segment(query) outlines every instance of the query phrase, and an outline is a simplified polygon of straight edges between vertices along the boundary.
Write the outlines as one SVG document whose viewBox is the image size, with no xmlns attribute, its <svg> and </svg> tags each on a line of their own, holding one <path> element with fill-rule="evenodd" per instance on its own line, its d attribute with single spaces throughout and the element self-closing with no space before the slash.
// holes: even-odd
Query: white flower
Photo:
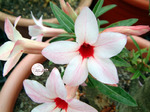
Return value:
<svg viewBox="0 0 150 112">
<path fill-rule="evenodd" d="M 59 69 L 54 68 L 51 73 L 46 82 L 46 87 L 45 87 L 36 81 L 32 80 L 27 80 L 29 79 L 24 80 L 23 84 L 26 92 L 27 94 L 34 102 L 39 103 L 43 103 L 33 109 L 31 112 L 97 112 L 97 110 L 83 102 L 80 101 L 76 99 L 67 99 L 67 92 L 63 82 L 61 79 L 60 74 L 58 70 Z"/>
<path fill-rule="evenodd" d="M 65 71 L 63 79 L 66 84 L 70 86 L 76 86 L 82 84 L 86 79 L 88 75 L 88 72 L 99 81 L 100 81 L 107 84 L 117 84 L 118 82 L 118 77 L 116 68 L 112 61 L 108 58 L 110 58 L 116 55 L 121 52 L 125 45 L 127 40 L 126 36 L 124 34 L 113 32 L 106 32 L 99 34 L 99 31 L 95 15 L 93 13 L 88 7 L 85 7 L 80 13 L 75 22 L 75 26 L 76 42 L 64 41 L 60 41 L 52 43 L 50 45 L 43 49 L 42 54 L 51 61 L 57 64 L 68 64 Z"/>
</svg>

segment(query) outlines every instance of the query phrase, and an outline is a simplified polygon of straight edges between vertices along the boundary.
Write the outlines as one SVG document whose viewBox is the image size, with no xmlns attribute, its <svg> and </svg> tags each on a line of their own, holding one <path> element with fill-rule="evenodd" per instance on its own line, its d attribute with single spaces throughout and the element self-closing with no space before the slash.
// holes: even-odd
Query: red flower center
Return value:
<svg viewBox="0 0 150 112">
<path fill-rule="evenodd" d="M 83 58 L 87 58 L 93 56 L 94 52 L 94 46 L 92 46 L 86 43 L 84 43 L 80 46 L 79 51 L 80 53 Z"/>
<path fill-rule="evenodd" d="M 57 97 L 57 98 L 54 99 L 55 104 L 56 102 L 56 107 L 54 108 L 58 108 L 57 107 L 62 109 L 66 111 L 67 112 L 68 104 L 67 102 Z"/>
</svg>

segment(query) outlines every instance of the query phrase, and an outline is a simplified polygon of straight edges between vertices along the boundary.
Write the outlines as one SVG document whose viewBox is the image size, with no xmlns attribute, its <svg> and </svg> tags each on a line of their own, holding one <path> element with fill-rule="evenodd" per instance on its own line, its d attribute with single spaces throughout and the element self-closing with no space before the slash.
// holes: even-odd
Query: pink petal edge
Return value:
<svg viewBox="0 0 150 112">
<path fill-rule="evenodd" d="M 59 72 L 57 68 L 53 68 L 53 69 L 50 74 L 46 82 L 46 87 L 49 93 L 51 98 L 55 98 L 58 97 L 62 99 L 66 99 L 67 95 L 67 93 L 66 89 L 62 80 Z"/>
<path fill-rule="evenodd" d="M 63 79 L 64 83 L 70 86 L 77 86 L 83 83 L 86 79 L 88 75 L 87 64 L 87 59 L 82 60 L 82 58 L 79 54 L 78 56 L 74 57 L 67 66 L 65 71 L 64 74 Z"/>
<path fill-rule="evenodd" d="M 75 22 L 75 32 L 77 39 L 76 37 L 76 41 L 81 45 L 85 42 L 86 43 L 93 44 L 97 41 L 99 30 L 98 31 L 98 26 L 96 18 L 92 11 L 87 7 L 84 7 L 81 11 Z"/>
</svg>

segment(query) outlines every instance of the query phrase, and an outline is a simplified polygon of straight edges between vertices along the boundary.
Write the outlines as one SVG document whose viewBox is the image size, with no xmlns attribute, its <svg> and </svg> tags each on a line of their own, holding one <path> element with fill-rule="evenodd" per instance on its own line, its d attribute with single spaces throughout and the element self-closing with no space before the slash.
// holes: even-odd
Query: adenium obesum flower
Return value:
<svg viewBox="0 0 150 112">
<path fill-rule="evenodd" d="M 93 13 L 88 7 L 85 7 L 80 13 L 75 22 L 75 28 L 76 42 L 66 41 L 59 41 L 51 43 L 51 44 L 42 50 L 42 54 L 51 61 L 57 64 L 68 64 L 64 73 L 63 79 L 64 83 L 65 83 L 70 86 L 74 86 L 82 84 L 86 79 L 88 75 L 88 72 L 99 81 L 100 81 L 107 84 L 117 84 L 118 82 L 118 77 L 116 68 L 112 61 L 108 58 L 110 58 L 116 55 L 121 52 L 125 45 L 127 40 L 125 35 L 121 34 L 122 33 L 110 32 L 106 32 L 99 34 L 99 31 L 95 15 Z"/>
<path fill-rule="evenodd" d="M 40 54 L 42 49 L 48 45 L 48 43 L 44 43 L 38 42 L 31 40 L 23 38 L 21 34 L 16 30 L 16 26 L 20 18 L 21 17 L 18 17 L 15 22 L 14 25 L 14 27 L 8 19 L 5 20 L 5 32 L 7 36 L 7 37 L 11 40 L 6 42 L 1 46 L 0 47 L 0 60 L 2 60 L 6 61 L 5 66 L 4 64 L 3 76 L 5 76 L 16 64 L 24 52 L 25 53 L 31 53 L 38 54 L 36 53 Z"/>
<path fill-rule="evenodd" d="M 117 32 L 122 33 L 126 35 L 134 35 L 138 36 L 146 33 L 150 31 L 150 27 L 147 25 L 139 25 L 135 26 L 120 26 L 108 28 L 103 31 L 106 32 Z"/>
<path fill-rule="evenodd" d="M 97 112 L 97 110 L 83 102 L 80 101 L 76 99 L 70 98 L 72 99 L 67 99 L 67 92 L 63 82 L 61 79 L 60 74 L 58 70 L 59 69 L 54 68 L 51 73 L 46 82 L 46 87 L 45 87 L 36 81 L 32 80 L 27 80 L 29 79 L 24 80 L 23 84 L 26 92 L 27 94 L 34 102 L 39 103 L 44 103 L 34 108 L 31 112 Z"/>
<path fill-rule="evenodd" d="M 32 41 L 34 39 L 38 41 L 42 41 L 42 38 L 45 37 L 51 37 L 56 36 L 63 33 L 67 33 L 62 29 L 50 28 L 43 25 L 42 20 L 42 15 L 39 20 L 36 20 L 32 13 L 31 14 L 33 19 L 36 25 L 31 25 L 28 27 L 29 33 L 29 34 L 32 38 L 31 37 Z"/>
</svg>

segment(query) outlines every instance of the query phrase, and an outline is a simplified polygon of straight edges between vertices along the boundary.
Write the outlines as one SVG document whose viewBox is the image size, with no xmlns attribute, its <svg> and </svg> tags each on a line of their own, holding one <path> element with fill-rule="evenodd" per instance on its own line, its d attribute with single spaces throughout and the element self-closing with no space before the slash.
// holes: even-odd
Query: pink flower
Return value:
<svg viewBox="0 0 150 112">
<path fill-rule="evenodd" d="M 31 111 L 34 112 L 69 112 L 97 112 L 97 110 L 83 102 L 80 101 L 76 99 L 67 99 L 67 92 L 63 82 L 61 79 L 60 74 L 58 70 L 59 69 L 54 68 L 51 73 L 46 82 L 46 87 L 45 87 L 36 81 L 32 80 L 27 80 L 29 79 L 24 80 L 23 84 L 26 92 L 27 94 L 34 102 L 39 103 L 44 103 L 36 107 Z"/>
<path fill-rule="evenodd" d="M 88 7 L 85 7 L 80 13 L 75 22 L 75 26 L 76 42 L 64 41 L 58 41 L 50 44 L 50 45 L 43 49 L 42 54 L 47 58 L 53 62 L 57 64 L 68 64 L 65 71 L 63 78 L 64 82 L 65 83 L 70 86 L 76 86 L 82 84 L 86 79 L 88 75 L 88 72 L 99 81 L 100 81 L 107 84 L 114 84 L 118 83 L 118 78 L 117 71 L 115 66 L 109 58 L 110 58 L 116 55 L 121 52 L 125 45 L 127 40 L 126 36 L 122 34 L 114 32 L 106 32 L 99 34 L 99 31 L 95 15 L 93 13 Z"/>
<path fill-rule="evenodd" d="M 149 30 L 150 32 L 150 27 L 145 25 L 139 25 L 135 26 L 121 26 L 109 28 L 105 29 L 104 32 L 117 32 L 122 33 L 126 35 L 138 35 L 136 36 L 141 35 L 147 33 Z"/>
<path fill-rule="evenodd" d="M 15 22 L 14 27 L 8 19 L 5 20 L 5 29 L 4 27 L 7 37 L 11 40 L 7 42 L 6 42 L 1 46 L 0 47 L 0 60 L 2 60 L 6 61 L 5 66 L 4 64 L 3 76 L 7 75 L 10 70 L 14 67 L 19 60 L 23 53 L 32 53 L 36 54 L 38 53 L 40 54 L 42 49 L 48 45 L 49 44 L 43 43 L 42 43 L 31 40 L 23 38 L 21 34 L 16 30 L 16 26 L 20 18 L 21 17 L 18 17 Z"/>
<path fill-rule="evenodd" d="M 31 39 L 33 40 L 34 39 L 38 41 L 42 41 L 43 36 L 46 37 L 51 37 L 56 36 L 63 33 L 67 33 L 62 29 L 59 29 L 51 28 L 43 26 L 42 19 L 42 15 L 39 20 L 36 20 L 32 13 L 31 14 L 33 19 L 36 25 L 32 25 L 28 27 L 29 31 L 29 35 L 33 37 Z"/>
</svg>

